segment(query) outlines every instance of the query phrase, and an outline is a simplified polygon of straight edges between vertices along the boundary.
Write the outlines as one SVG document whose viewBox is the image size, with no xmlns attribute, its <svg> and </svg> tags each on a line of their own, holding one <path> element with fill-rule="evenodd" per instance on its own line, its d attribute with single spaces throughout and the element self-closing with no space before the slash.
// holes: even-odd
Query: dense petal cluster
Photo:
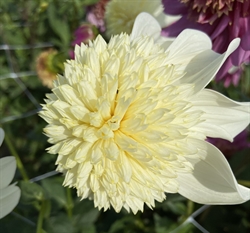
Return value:
<svg viewBox="0 0 250 233">
<path fill-rule="evenodd" d="M 8 214 L 15 208 L 19 201 L 21 192 L 19 188 L 14 184 L 9 185 L 13 178 L 16 170 L 16 161 L 14 157 L 13 156 L 9 156 L 0 159 L 0 211 L 0 219 L 4 217 Z M 4 136 L 4 132 L 0 127 L 0 146 L 1 146 Z"/>
<path fill-rule="evenodd" d="M 237 85 L 243 70 L 243 66 L 250 63 L 250 0 L 238 0 L 234 1 L 230 0 L 222 1 L 214 0 L 205 1 L 197 0 L 193 1 L 185 0 L 180 1 L 178 0 L 162 0 L 164 7 L 165 14 L 176 15 L 181 15 L 181 18 L 173 24 L 163 29 L 163 35 L 173 37 L 178 35 L 183 29 L 190 28 L 201 30 L 209 35 L 213 42 L 213 49 L 217 52 L 221 53 L 225 52 L 228 46 L 233 39 L 238 37 L 241 38 L 241 42 L 239 46 L 227 60 L 220 70 L 216 77 L 216 81 L 223 81 L 225 86 L 229 86 L 231 84 Z"/>
<path fill-rule="evenodd" d="M 206 141 L 206 136 L 226 138 L 230 140 L 249 124 L 249 103 L 240 104 L 214 92 L 203 89 L 214 76 L 223 62 L 238 45 L 240 41 L 234 40 L 225 54 L 221 55 L 211 51 L 211 42 L 205 34 L 194 30 L 186 30 L 174 41 L 166 41 L 160 44 L 156 39 L 160 34 L 160 27 L 149 14 L 144 13 L 138 16 L 131 35 L 124 34 L 116 35 L 107 44 L 100 35 L 88 45 L 75 46 L 75 60 L 66 61 L 64 76 L 59 75 L 54 84 L 53 93 L 48 95 L 40 115 L 49 123 L 44 130 L 53 146 L 48 149 L 49 153 L 57 154 L 57 170 L 65 173 L 64 185 L 76 188 L 79 197 L 93 199 L 96 207 L 106 210 L 112 206 L 118 213 L 122 207 L 135 213 L 139 210 L 143 211 L 144 202 L 151 208 L 155 206 L 155 200 L 162 202 L 165 198 L 165 193 L 180 193 L 191 199 L 201 203 L 211 203 L 215 202 L 238 203 L 243 202 L 249 198 L 249 190 L 238 186 L 230 169 L 222 154 Z M 229 187 L 223 185 L 215 191 L 207 191 L 206 182 L 209 178 L 205 178 L 205 183 L 197 183 L 195 166 L 210 166 L 205 161 L 210 158 L 210 152 L 222 159 L 219 165 L 226 168 L 217 170 L 215 174 L 231 180 Z M 225 188 L 233 191 L 218 198 L 217 194 L 223 192 Z M 217 159 L 212 159 L 212 167 L 216 166 Z M 200 196 L 203 191 L 208 194 Z M 202 173 L 200 178 L 207 176 Z M 185 177 L 191 182 L 186 182 Z M 200 192 L 196 193 L 200 187 Z"/>
</svg>

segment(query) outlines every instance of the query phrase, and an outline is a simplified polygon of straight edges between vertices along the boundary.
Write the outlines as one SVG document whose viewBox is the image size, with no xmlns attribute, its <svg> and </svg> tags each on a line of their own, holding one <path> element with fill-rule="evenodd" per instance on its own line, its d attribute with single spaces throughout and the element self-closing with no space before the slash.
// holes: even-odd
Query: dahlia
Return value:
<svg viewBox="0 0 250 233">
<path fill-rule="evenodd" d="M 124 33 L 113 36 L 107 44 L 100 35 L 88 45 L 75 46 L 75 60 L 66 61 L 64 76 L 58 75 L 51 94 L 47 94 L 47 99 L 40 114 L 48 124 L 44 130 L 53 146 L 47 149 L 49 153 L 57 154 L 57 170 L 65 173 L 64 186 L 76 188 L 79 197 L 93 199 L 96 207 L 106 210 L 112 206 L 117 213 L 124 207 L 127 211 L 131 209 L 134 214 L 139 210 L 143 211 L 144 203 L 152 209 L 155 205 L 155 200 L 161 202 L 166 198 L 166 193 L 179 193 L 196 202 L 208 204 L 237 204 L 250 199 L 250 190 L 238 184 L 227 161 L 219 150 L 205 140 L 207 136 L 231 140 L 249 124 L 249 103 L 235 102 L 216 92 L 205 88 L 228 56 L 238 47 L 239 39 L 232 41 L 224 54 L 217 54 L 211 50 L 211 41 L 204 33 L 194 30 L 185 30 L 173 41 L 158 42 L 161 28 L 157 21 L 147 13 L 141 13 L 136 19 L 131 36 Z"/>
</svg>

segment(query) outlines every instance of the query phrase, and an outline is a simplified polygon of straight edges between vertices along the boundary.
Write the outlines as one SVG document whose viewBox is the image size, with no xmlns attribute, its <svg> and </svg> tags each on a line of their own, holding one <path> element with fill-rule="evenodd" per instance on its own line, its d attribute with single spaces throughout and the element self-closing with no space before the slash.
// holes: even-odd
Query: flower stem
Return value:
<svg viewBox="0 0 250 233">
<path fill-rule="evenodd" d="M 238 183 L 245 186 L 250 187 L 250 181 L 244 180 L 238 180 Z"/>
<path fill-rule="evenodd" d="M 17 166 L 22 176 L 24 181 L 28 181 L 29 179 L 25 169 L 21 160 L 16 150 L 13 145 L 13 144 L 7 134 L 5 134 L 5 141 L 12 155 L 16 158 Z"/>
<path fill-rule="evenodd" d="M 190 200 L 188 200 L 187 207 L 187 217 L 188 217 L 193 213 L 194 209 L 194 203 Z"/>
<path fill-rule="evenodd" d="M 36 233 L 43 233 L 46 232 L 42 229 L 43 221 L 46 211 L 46 207 L 47 205 L 46 200 L 43 200 L 41 204 L 41 208 L 39 214 L 37 225 Z"/>
<path fill-rule="evenodd" d="M 72 199 L 71 190 L 70 188 L 66 188 L 67 196 L 67 208 L 66 206 L 68 217 L 70 218 L 72 217 L 73 203 Z"/>
</svg>

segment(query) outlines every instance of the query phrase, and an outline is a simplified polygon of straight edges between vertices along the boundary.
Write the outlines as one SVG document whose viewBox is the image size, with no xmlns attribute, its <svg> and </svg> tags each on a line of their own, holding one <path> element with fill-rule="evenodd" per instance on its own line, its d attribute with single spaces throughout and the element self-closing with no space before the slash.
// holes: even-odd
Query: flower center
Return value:
<svg viewBox="0 0 250 233">
<path fill-rule="evenodd" d="M 192 9 L 198 11 L 196 12 L 201 12 L 206 13 L 207 11 L 211 11 L 211 13 L 221 15 L 224 13 L 224 14 L 228 14 L 229 11 L 232 11 L 234 0 L 223 0 L 225 1 L 217 0 L 192 0 L 194 1 L 186 0 L 181 0 L 181 2 L 182 2 L 189 5 Z"/>
<path fill-rule="evenodd" d="M 97 137 L 98 135 L 99 139 L 109 139 L 114 137 L 114 131 L 118 130 L 120 126 L 120 121 L 118 116 L 114 116 L 112 117 L 105 123 L 103 125 L 97 132 Z"/>
<path fill-rule="evenodd" d="M 196 21 L 200 23 L 206 23 L 208 22 L 212 24 L 216 19 L 222 17 L 220 16 L 226 15 L 230 17 L 230 18 L 234 16 L 234 11 L 236 12 L 237 10 L 237 15 L 241 17 L 245 17 L 249 15 L 250 7 L 249 0 L 180 0 L 180 1 L 188 6 L 189 10 L 189 14 L 190 18 L 195 18 Z"/>
<path fill-rule="evenodd" d="M 112 138 L 114 137 L 114 133 L 112 129 L 110 128 L 108 124 L 105 123 L 97 132 L 98 137 L 101 139 L 107 139 Z"/>
</svg>

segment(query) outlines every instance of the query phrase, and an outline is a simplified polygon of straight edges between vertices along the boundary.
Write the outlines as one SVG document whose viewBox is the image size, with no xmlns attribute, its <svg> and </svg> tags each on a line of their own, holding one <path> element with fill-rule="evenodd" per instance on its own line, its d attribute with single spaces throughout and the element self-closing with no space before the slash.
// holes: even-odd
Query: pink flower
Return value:
<svg viewBox="0 0 250 233">
<path fill-rule="evenodd" d="M 100 31 L 100 32 L 104 32 L 106 28 L 105 27 L 104 17 L 105 13 L 105 9 L 106 5 L 109 1 L 110 0 L 100 0 L 99 2 L 89 8 L 89 10 L 87 14 L 87 20 L 92 24 L 96 26 Z"/>
<path fill-rule="evenodd" d="M 213 50 L 220 53 L 225 52 L 229 44 L 233 39 L 238 37 L 242 39 L 239 47 L 234 52 L 227 60 L 222 67 L 216 77 L 216 81 L 224 81 L 224 86 L 229 86 L 231 83 L 237 85 L 243 69 L 242 66 L 250 62 L 250 0 L 192 0 L 162 0 L 164 7 L 164 13 L 172 15 L 181 15 L 182 17 L 177 21 L 171 25 L 163 29 L 163 35 L 170 37 L 177 36 L 184 28 L 191 28 L 200 30 L 208 34 L 211 38 L 213 42 Z"/>
<path fill-rule="evenodd" d="M 95 26 L 87 23 L 83 23 L 80 27 L 78 27 L 74 33 L 74 40 L 71 44 L 74 48 L 76 44 L 77 45 L 80 45 L 82 43 L 86 44 L 87 43 L 91 40 L 95 39 L 95 38 L 97 34 L 97 30 Z M 72 50 L 70 50 L 69 53 L 71 59 L 74 59 L 74 51 Z"/>
</svg>

